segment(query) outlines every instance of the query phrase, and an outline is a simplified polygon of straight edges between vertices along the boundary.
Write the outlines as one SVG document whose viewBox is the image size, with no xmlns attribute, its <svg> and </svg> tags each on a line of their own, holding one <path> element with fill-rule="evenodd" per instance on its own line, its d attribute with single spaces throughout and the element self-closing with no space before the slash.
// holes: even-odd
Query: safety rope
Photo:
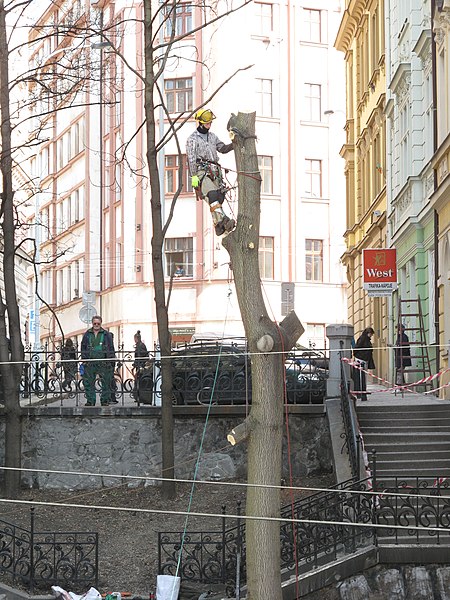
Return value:
<svg viewBox="0 0 450 600">
<path fill-rule="evenodd" d="M 222 339 L 220 344 L 213 384 L 211 390 L 206 417 L 200 442 L 200 445 L 194 471 L 187 511 L 184 527 L 182 535 L 180 548 L 175 575 L 177 578 L 180 569 L 183 551 L 188 524 L 193 501 L 194 493 L 200 462 L 202 455 L 204 442 L 212 404 L 218 377 L 223 344 L 228 315 L 228 309 L 230 301 L 231 289 L 229 289 L 227 296 L 228 301 L 226 305 L 226 309 L 222 335 Z M 174 598 L 176 579 L 174 579 L 171 592 L 171 600 Z"/>
</svg>

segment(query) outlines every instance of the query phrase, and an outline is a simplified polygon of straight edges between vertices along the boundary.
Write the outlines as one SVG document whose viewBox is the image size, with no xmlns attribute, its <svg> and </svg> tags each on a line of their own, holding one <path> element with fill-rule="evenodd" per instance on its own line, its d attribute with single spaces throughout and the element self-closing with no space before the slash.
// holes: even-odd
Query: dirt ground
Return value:
<svg viewBox="0 0 450 600">
<path fill-rule="evenodd" d="M 188 511 L 191 497 L 191 484 L 177 484 L 177 498 L 169 501 L 162 499 L 160 488 L 154 486 L 131 488 L 124 486 L 86 492 L 66 492 L 31 490 L 24 490 L 19 499 L 35 503 L 35 531 L 91 531 L 99 533 L 99 591 L 103 593 L 114 591 L 128 592 L 148 598 L 155 588 L 158 565 L 158 531 L 183 531 L 187 516 L 172 514 L 178 511 Z M 205 485 L 198 483 L 194 488 L 190 509 L 191 513 L 220 513 L 224 504 L 228 514 L 236 514 L 236 504 L 239 499 L 245 512 L 245 487 L 226 486 L 215 484 Z M 30 504 L 5 504 L 0 502 L 0 519 L 28 529 L 30 517 Z M 187 530 L 221 529 L 219 518 L 197 517 L 190 515 L 187 521 Z M 309 477 L 293 482 L 294 486 L 309 487 L 328 487 L 333 484 L 332 476 Z M 59 506 L 39 505 L 40 501 L 84 505 L 76 508 Z M 290 504 L 291 496 L 290 490 L 282 490 L 282 505 Z M 295 497 L 305 497 L 314 492 L 294 491 Z M 162 510 L 164 514 L 139 512 L 139 509 Z M 325 595 L 323 590 L 319 597 L 333 599 L 334 595 Z M 123 511 L 114 511 L 115 507 L 127 508 Z M 80 593 L 87 590 L 70 590 Z M 98 505 L 105 508 L 90 508 Z"/>
</svg>

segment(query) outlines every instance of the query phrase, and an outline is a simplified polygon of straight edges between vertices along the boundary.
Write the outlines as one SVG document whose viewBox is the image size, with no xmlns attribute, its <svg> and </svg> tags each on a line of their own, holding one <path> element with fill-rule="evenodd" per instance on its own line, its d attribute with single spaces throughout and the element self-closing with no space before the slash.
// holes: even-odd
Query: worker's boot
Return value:
<svg viewBox="0 0 450 600">
<path fill-rule="evenodd" d="M 216 235 L 220 236 L 224 234 L 225 232 L 229 232 L 233 230 L 235 226 L 235 221 L 227 216 L 223 211 L 220 205 L 214 208 L 211 204 L 211 213 L 214 225 Z"/>
<path fill-rule="evenodd" d="M 229 232 L 233 230 L 235 226 L 235 221 L 227 216 L 224 212 L 222 206 L 224 199 L 224 193 L 219 190 L 211 190 L 207 195 L 211 213 L 215 229 L 216 235 L 220 236 L 227 232 Z"/>
</svg>

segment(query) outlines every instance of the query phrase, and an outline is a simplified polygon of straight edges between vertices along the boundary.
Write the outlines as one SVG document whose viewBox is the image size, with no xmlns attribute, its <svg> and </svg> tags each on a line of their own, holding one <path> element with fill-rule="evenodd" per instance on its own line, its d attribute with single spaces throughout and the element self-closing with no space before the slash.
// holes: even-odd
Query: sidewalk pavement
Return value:
<svg viewBox="0 0 450 600">
<path fill-rule="evenodd" d="M 367 403 L 360 400 L 356 401 L 358 405 L 377 406 L 391 405 L 391 406 L 414 405 L 435 405 L 439 404 L 445 406 L 450 405 L 450 400 L 445 400 L 437 398 L 433 393 L 427 394 L 415 391 L 413 387 L 405 389 L 388 390 L 383 390 L 383 386 L 378 383 L 370 383 L 367 385 L 368 397 Z"/>
</svg>

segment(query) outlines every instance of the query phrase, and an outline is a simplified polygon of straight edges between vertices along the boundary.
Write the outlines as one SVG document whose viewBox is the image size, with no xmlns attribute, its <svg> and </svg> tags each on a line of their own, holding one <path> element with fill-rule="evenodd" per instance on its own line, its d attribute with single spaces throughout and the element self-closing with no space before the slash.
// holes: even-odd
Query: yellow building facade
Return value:
<svg viewBox="0 0 450 600">
<path fill-rule="evenodd" d="M 437 226 L 438 281 L 439 299 L 439 330 L 440 370 L 444 372 L 439 383 L 442 387 L 448 385 L 450 381 L 450 373 L 446 370 L 449 366 L 450 338 L 450 99 L 449 76 L 450 63 L 449 59 L 450 45 L 450 1 L 446 0 L 438 5 L 433 16 L 433 30 L 435 46 L 436 80 L 436 101 L 437 107 L 436 122 L 437 147 L 432 163 L 435 173 L 436 189 L 431 199 L 436 212 Z M 440 397 L 450 399 L 450 386 L 440 389 Z"/>
<path fill-rule="evenodd" d="M 347 212 L 347 222 L 345 234 L 346 250 L 342 258 L 347 271 L 349 320 L 354 325 L 355 337 L 359 336 L 364 328 L 371 326 L 376 330 L 374 339 L 376 374 L 387 379 L 389 364 L 388 353 L 383 350 L 387 347 L 388 325 L 388 298 L 370 297 L 363 287 L 363 249 L 368 248 L 378 248 L 387 247 L 386 232 L 386 177 L 385 150 L 386 146 L 384 113 L 386 81 L 385 71 L 384 14 L 384 0 L 375 1 L 370 4 L 365 0 L 347 0 L 344 14 L 335 44 L 336 48 L 345 54 L 347 95 L 346 118 L 346 142 L 340 153 L 345 160 Z"/>
</svg>

